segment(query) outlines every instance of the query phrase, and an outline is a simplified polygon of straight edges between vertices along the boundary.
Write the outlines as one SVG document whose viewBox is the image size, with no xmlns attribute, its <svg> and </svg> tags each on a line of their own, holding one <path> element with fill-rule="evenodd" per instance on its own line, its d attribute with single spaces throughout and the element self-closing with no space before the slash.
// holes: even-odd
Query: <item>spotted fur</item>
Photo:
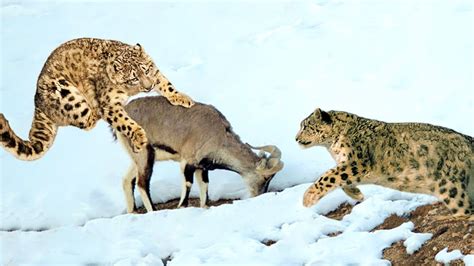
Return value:
<svg viewBox="0 0 474 266">
<path fill-rule="evenodd" d="M 361 201 L 363 197 L 355 185 L 371 183 L 409 192 L 427 193 L 439 197 L 456 216 L 465 215 L 473 217 L 474 183 L 474 141 L 472 137 L 456 132 L 450 129 L 432 125 L 419 123 L 387 123 L 357 116 L 346 112 L 334 111 L 326 112 L 318 109 L 301 122 L 301 128 L 295 139 L 304 148 L 315 146 L 325 146 L 337 163 L 337 166 L 327 171 L 312 185 L 308 188 L 304 195 L 303 204 L 309 206 L 313 205 L 326 194 L 336 188 L 341 187 L 350 196 Z"/>
<path fill-rule="evenodd" d="M 105 120 L 116 130 L 128 138 L 135 151 L 140 151 L 145 147 L 147 140 L 145 132 L 125 111 L 123 106 L 129 97 L 143 91 L 149 91 L 154 88 L 164 96 L 173 104 L 187 107 L 191 107 L 194 103 L 189 97 L 177 91 L 174 87 L 161 73 L 150 58 L 139 44 L 133 46 L 116 41 L 87 38 L 82 38 L 69 41 L 61 45 L 52 52 L 44 65 L 37 82 L 34 116 L 29 135 L 29 140 L 24 140 L 17 136 L 11 128 L 7 119 L 0 112 L 0 143 L 9 152 L 21 160 L 34 160 L 42 157 L 52 144 L 60 126 L 73 126 L 86 130 L 93 129 L 100 118 Z"/>
</svg>

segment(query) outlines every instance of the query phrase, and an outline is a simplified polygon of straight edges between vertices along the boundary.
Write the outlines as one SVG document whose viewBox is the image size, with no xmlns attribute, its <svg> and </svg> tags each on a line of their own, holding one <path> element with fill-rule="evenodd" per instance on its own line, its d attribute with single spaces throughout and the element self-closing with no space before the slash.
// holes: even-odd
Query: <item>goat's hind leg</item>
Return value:
<svg viewBox="0 0 474 266">
<path fill-rule="evenodd" d="M 150 180 L 153 170 L 155 151 L 151 145 L 146 145 L 146 152 L 142 152 L 141 156 L 146 158 L 139 158 L 139 160 L 134 162 L 142 163 L 138 167 L 138 178 L 136 182 L 137 184 L 138 190 L 141 196 L 145 209 L 149 212 L 154 210 L 150 194 Z"/>
<path fill-rule="evenodd" d="M 183 161 L 182 163 L 181 161 L 181 169 L 183 177 L 182 188 L 180 200 L 178 206 L 177 205 L 178 208 L 183 207 L 187 207 L 189 203 L 189 196 L 190 192 L 193 182 L 193 176 L 196 169 L 194 166 L 190 165 Z"/>
<path fill-rule="evenodd" d="M 208 170 L 206 170 L 196 169 L 195 175 L 200 189 L 200 207 L 203 208 L 208 208 L 209 199 L 208 194 L 208 185 L 209 181 L 208 174 Z"/>
</svg>

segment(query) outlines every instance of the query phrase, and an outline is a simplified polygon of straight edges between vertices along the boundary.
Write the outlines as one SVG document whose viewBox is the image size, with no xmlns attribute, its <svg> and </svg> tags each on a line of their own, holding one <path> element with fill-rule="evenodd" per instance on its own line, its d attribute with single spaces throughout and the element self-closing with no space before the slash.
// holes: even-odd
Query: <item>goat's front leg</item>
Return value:
<svg viewBox="0 0 474 266">
<path fill-rule="evenodd" d="M 195 176 L 198 182 L 200 190 L 200 207 L 203 208 L 208 208 L 209 199 L 208 194 L 208 185 L 209 183 L 208 170 L 196 169 Z"/>
<path fill-rule="evenodd" d="M 124 90 L 109 88 L 100 98 L 100 104 L 103 118 L 118 132 L 125 136 L 130 142 L 132 148 L 135 153 L 141 152 L 147 143 L 147 139 L 146 134 L 142 127 L 132 119 L 129 116 L 124 109 L 123 105 L 129 97 Z"/>
<path fill-rule="evenodd" d="M 357 178 L 353 171 L 351 172 L 352 168 L 346 165 L 341 165 L 329 170 L 325 173 L 312 185 L 308 188 L 304 194 L 303 200 L 303 204 L 305 207 L 309 207 L 315 204 L 325 195 L 333 190 L 338 187 L 342 187 L 348 196 L 357 200 L 361 200 L 363 196 L 359 190 L 354 186 L 360 178 Z"/>
<path fill-rule="evenodd" d="M 184 161 L 183 160 L 180 164 L 183 178 L 181 195 L 179 204 L 178 204 L 177 208 L 183 207 L 187 207 L 189 203 L 189 196 L 190 192 L 193 182 L 193 176 L 196 169 L 194 166 L 188 164 Z"/>
<path fill-rule="evenodd" d="M 134 195 L 134 191 L 137 173 L 137 168 L 135 164 L 133 163 L 130 167 L 127 173 L 124 177 L 122 182 L 124 194 L 126 200 L 127 208 L 127 213 L 132 213 L 136 212 L 136 208 Z"/>
</svg>

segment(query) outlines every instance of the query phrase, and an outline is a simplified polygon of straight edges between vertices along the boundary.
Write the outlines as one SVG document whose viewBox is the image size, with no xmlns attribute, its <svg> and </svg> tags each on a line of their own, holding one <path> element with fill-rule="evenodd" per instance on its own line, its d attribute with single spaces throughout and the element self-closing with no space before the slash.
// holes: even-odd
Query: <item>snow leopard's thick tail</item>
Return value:
<svg viewBox="0 0 474 266">
<path fill-rule="evenodd" d="M 10 126 L 8 120 L 4 117 L 3 113 L 0 113 L 0 143 L 3 148 L 20 160 L 29 161 L 39 159 L 46 153 L 53 143 L 58 129 L 57 125 L 47 116 L 42 112 L 36 108 L 31 128 L 29 134 L 29 140 L 24 140 L 17 136 Z"/>
</svg>

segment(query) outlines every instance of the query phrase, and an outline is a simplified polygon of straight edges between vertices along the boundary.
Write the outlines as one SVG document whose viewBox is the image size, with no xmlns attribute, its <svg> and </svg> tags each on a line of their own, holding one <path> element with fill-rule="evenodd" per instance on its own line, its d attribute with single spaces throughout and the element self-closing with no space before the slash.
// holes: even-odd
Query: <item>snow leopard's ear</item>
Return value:
<svg viewBox="0 0 474 266">
<path fill-rule="evenodd" d="M 321 121 L 327 124 L 330 124 L 332 121 L 330 115 L 326 112 L 322 110 L 319 108 L 318 108 L 314 111 L 313 116 L 313 118 L 317 121 Z"/>
<path fill-rule="evenodd" d="M 142 51 L 142 47 L 138 42 L 134 47 L 135 50 L 138 51 Z"/>
</svg>

